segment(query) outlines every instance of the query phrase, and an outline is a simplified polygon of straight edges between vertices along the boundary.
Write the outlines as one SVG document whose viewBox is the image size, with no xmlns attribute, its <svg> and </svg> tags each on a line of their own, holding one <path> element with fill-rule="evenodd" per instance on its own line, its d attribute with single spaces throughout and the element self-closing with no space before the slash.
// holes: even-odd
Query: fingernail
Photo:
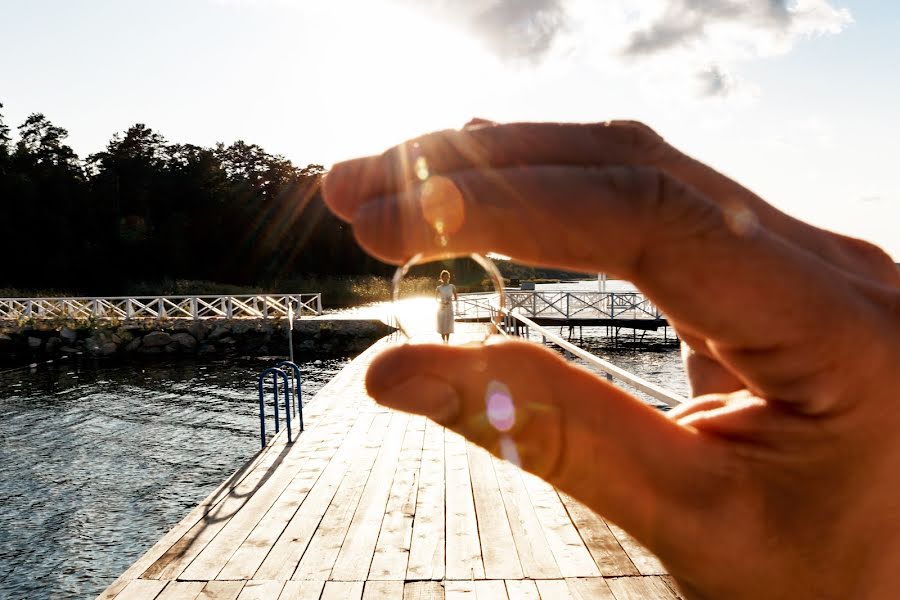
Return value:
<svg viewBox="0 0 900 600">
<path fill-rule="evenodd" d="M 460 407 L 460 399 L 456 390 L 444 380 L 429 375 L 416 375 L 389 388 L 369 392 L 378 403 L 390 408 L 407 412 L 423 415 L 443 425 L 448 425 L 457 419 Z"/>
</svg>

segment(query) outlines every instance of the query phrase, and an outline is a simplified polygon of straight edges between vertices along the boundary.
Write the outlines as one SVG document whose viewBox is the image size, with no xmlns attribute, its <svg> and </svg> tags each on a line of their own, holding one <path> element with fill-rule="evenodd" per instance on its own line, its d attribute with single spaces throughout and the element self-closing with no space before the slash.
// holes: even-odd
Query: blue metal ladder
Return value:
<svg viewBox="0 0 900 600">
<path fill-rule="evenodd" d="M 280 361 L 276 366 L 265 369 L 258 377 L 258 390 L 260 413 L 260 433 L 261 447 L 265 447 L 266 443 L 265 422 L 265 384 L 267 376 L 272 375 L 272 387 L 275 423 L 275 433 L 280 432 L 279 402 L 279 379 L 283 379 L 284 399 L 284 406 L 288 443 L 293 443 L 291 424 L 291 416 L 296 413 L 299 418 L 299 431 L 304 431 L 302 392 L 301 394 L 301 372 L 299 367 L 291 361 Z M 288 377 L 287 369 L 290 369 L 292 377 Z"/>
</svg>

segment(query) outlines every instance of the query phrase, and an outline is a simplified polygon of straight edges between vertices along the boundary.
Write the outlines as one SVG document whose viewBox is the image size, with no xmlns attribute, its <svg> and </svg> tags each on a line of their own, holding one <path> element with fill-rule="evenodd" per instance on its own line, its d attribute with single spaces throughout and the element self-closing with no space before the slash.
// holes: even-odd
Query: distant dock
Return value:
<svg viewBox="0 0 900 600">
<path fill-rule="evenodd" d="M 426 419 L 385 409 L 369 398 L 363 388 L 364 373 L 373 356 L 391 341 L 383 339 L 350 363 L 305 408 L 306 431 L 288 445 L 284 432 L 209 496 L 98 597 L 102 600 L 200 599 L 359 600 L 391 599 L 610 600 L 675 600 L 680 597 L 659 561 L 622 531 L 561 492 Z"/>
</svg>

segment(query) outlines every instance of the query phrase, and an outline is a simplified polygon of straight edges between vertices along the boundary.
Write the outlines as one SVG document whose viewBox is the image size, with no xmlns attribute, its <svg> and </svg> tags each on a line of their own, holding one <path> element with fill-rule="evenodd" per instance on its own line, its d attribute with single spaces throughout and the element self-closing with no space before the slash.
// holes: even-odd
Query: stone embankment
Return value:
<svg viewBox="0 0 900 600">
<path fill-rule="evenodd" d="M 0 362 L 14 362 L 47 359 L 67 355 L 83 355 L 98 357 L 172 355 L 288 355 L 287 322 L 268 320 L 213 320 L 123 323 L 112 325 L 81 323 L 54 324 L 42 323 L 0 326 Z M 328 319 L 295 320 L 293 338 L 294 352 L 327 355 L 345 355 L 359 353 L 376 340 L 392 332 L 392 328 L 376 320 Z"/>
</svg>

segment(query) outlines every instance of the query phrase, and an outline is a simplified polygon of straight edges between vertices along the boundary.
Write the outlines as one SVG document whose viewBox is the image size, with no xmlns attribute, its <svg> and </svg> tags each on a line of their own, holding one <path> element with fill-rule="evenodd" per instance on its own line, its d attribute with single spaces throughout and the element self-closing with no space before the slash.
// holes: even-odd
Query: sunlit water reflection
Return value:
<svg viewBox="0 0 900 600">
<path fill-rule="evenodd" d="M 260 448 L 256 375 L 270 363 L 249 360 L 181 361 L 177 363 L 115 364 L 70 363 L 38 370 L 0 373 L 0 598 L 93 598 Z M 348 362 L 342 358 L 301 363 L 304 393 L 308 399 Z"/>
</svg>

